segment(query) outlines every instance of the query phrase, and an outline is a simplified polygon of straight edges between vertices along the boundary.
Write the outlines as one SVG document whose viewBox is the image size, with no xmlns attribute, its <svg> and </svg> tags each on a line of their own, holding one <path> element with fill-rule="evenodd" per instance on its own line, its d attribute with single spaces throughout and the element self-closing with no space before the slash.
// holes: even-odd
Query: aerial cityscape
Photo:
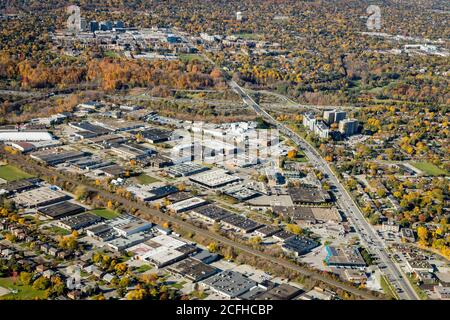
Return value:
<svg viewBox="0 0 450 320">
<path fill-rule="evenodd" d="M 445 0 L 259 0 L 119 0 L 113 1 L 9 0 L 0 2 L 0 300 L 217 300 L 221 301 L 330 300 L 450 300 L 450 87 L 450 2 Z"/>
</svg>

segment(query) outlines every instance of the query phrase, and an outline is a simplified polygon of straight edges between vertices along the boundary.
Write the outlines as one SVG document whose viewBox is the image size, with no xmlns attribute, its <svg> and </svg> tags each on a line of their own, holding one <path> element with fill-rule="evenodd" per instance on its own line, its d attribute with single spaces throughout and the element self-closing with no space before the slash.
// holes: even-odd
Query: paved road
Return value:
<svg viewBox="0 0 450 320">
<path fill-rule="evenodd" d="M 84 185 L 89 190 L 97 192 L 103 198 L 121 203 L 128 207 L 137 208 L 147 219 L 152 220 L 152 217 L 156 217 L 182 227 L 184 229 L 191 232 L 202 235 L 219 243 L 239 249 L 243 252 L 271 262 L 300 273 L 310 278 L 324 282 L 333 287 L 342 289 L 362 298 L 372 300 L 380 298 L 374 296 L 368 291 L 359 289 L 347 284 L 335 280 L 331 278 L 297 265 L 288 261 L 270 256 L 243 244 L 235 242 L 225 237 L 204 229 L 195 226 L 176 217 L 167 214 L 158 210 L 150 208 L 142 202 L 135 201 L 104 190 L 102 188 L 89 185 Z M 4 151 L 0 151 L 8 158 L 11 163 L 22 163 L 26 165 L 28 172 L 38 173 L 48 177 L 56 176 L 64 181 L 68 181 L 76 185 L 83 185 L 80 181 L 74 179 L 62 173 L 34 162 L 26 162 L 24 156 L 7 154 Z"/>
<path fill-rule="evenodd" d="M 275 119 L 258 105 L 235 81 L 230 81 L 229 84 L 237 94 L 239 94 L 245 103 L 252 107 L 256 113 L 264 117 L 267 121 L 276 126 L 279 131 L 289 137 L 295 144 L 301 148 L 314 166 L 324 172 L 331 186 L 335 188 L 335 192 L 337 196 L 337 204 L 344 210 L 358 232 L 363 243 L 380 262 L 378 265 L 397 291 L 399 298 L 409 300 L 419 300 L 420 298 L 412 287 L 408 280 L 402 272 L 400 267 L 393 262 L 388 253 L 386 244 L 367 221 L 358 207 L 355 203 L 350 195 L 331 169 L 329 165 L 309 143 L 289 128 Z"/>
</svg>

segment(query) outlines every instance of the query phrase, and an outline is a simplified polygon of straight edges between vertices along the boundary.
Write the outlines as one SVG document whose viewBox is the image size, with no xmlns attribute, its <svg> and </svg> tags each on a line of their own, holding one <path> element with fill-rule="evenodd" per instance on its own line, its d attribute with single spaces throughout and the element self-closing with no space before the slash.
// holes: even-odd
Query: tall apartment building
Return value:
<svg viewBox="0 0 450 320">
<path fill-rule="evenodd" d="M 312 113 L 306 113 L 303 117 L 303 125 L 311 131 L 314 131 L 315 126 L 317 122 L 317 119 L 316 119 L 314 114 Z"/>
<path fill-rule="evenodd" d="M 317 122 L 317 123 L 315 126 L 314 132 L 321 138 L 324 139 L 328 139 L 329 135 L 329 129 L 327 125 L 325 123 L 321 122 Z"/>
<path fill-rule="evenodd" d="M 345 119 L 339 122 L 339 131 L 346 136 L 350 136 L 357 133 L 358 129 L 358 121 L 355 119 Z"/>
<path fill-rule="evenodd" d="M 345 111 L 340 111 L 335 109 L 333 110 L 328 110 L 324 111 L 323 116 L 324 121 L 329 125 L 333 123 L 338 123 L 346 118 L 347 115 Z"/>
</svg>

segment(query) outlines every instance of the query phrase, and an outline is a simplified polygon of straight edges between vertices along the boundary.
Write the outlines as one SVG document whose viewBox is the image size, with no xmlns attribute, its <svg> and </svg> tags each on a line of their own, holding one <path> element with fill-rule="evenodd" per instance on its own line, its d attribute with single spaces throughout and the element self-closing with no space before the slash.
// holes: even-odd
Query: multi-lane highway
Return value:
<svg viewBox="0 0 450 320">
<path fill-rule="evenodd" d="M 275 126 L 282 133 L 290 138 L 297 146 L 303 150 L 313 166 L 322 171 L 336 194 L 337 203 L 347 216 L 360 236 L 362 242 L 375 257 L 378 261 L 378 265 L 388 279 L 396 293 L 400 299 L 413 300 L 420 299 L 399 266 L 395 264 L 390 257 L 385 243 L 370 224 L 366 220 L 358 206 L 357 206 L 348 192 L 331 169 L 329 165 L 309 143 L 289 128 L 275 119 L 263 109 L 234 81 L 230 81 L 229 85 L 236 93 L 240 95 L 244 102 L 251 107 L 268 122 Z"/>
</svg>

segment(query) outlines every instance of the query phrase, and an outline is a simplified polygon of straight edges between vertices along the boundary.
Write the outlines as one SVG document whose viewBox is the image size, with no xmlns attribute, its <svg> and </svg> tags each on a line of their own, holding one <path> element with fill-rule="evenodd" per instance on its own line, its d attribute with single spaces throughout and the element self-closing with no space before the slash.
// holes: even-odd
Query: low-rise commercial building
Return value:
<svg viewBox="0 0 450 320">
<path fill-rule="evenodd" d="M 359 251 L 358 247 L 352 246 L 347 247 L 341 246 L 326 246 L 327 253 L 327 257 L 325 259 L 326 264 L 330 266 L 338 267 L 343 268 L 363 268 L 366 266 L 366 262 Z"/>
</svg>

